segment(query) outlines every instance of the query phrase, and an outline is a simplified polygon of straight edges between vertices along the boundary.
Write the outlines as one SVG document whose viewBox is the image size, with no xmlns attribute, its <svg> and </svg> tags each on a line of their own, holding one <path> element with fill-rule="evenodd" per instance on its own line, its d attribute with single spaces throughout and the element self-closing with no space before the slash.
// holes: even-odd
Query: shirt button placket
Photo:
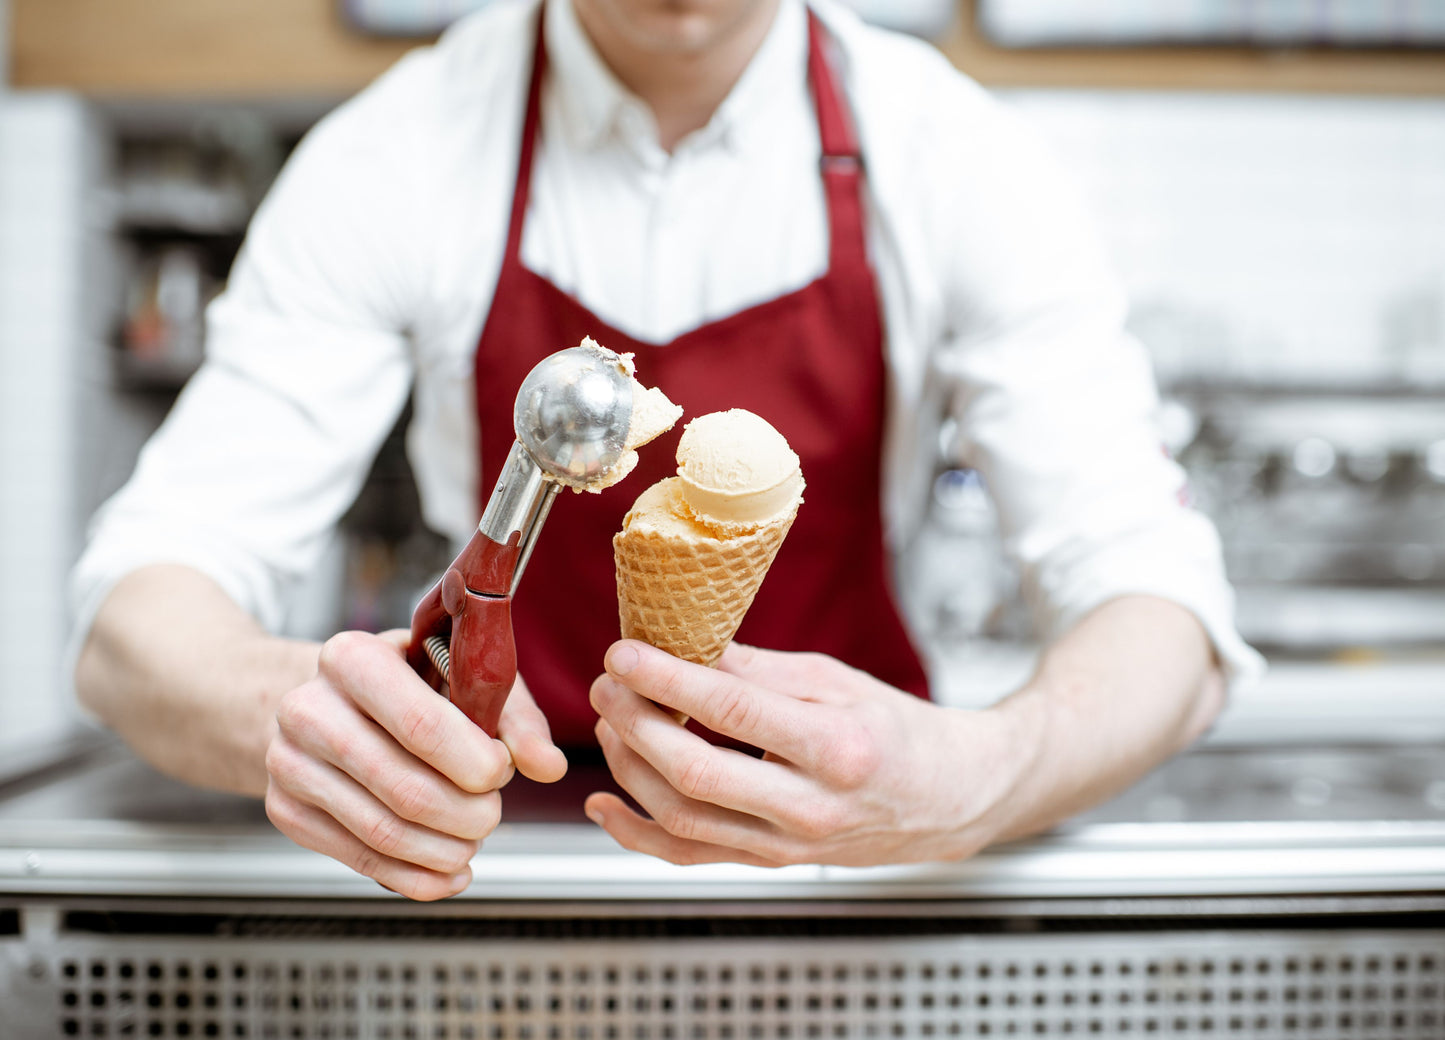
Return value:
<svg viewBox="0 0 1445 1040">
<path fill-rule="evenodd" d="M 677 331 L 678 309 L 684 300 L 690 300 L 694 294 L 687 289 L 687 280 L 693 272 L 693 264 L 700 250 L 695 242 L 690 255 L 680 240 L 683 236 L 679 210 L 680 202 L 678 186 L 681 180 L 681 169 L 686 161 L 682 154 L 673 156 L 660 172 L 653 204 L 649 233 L 653 265 L 650 278 L 649 323 L 656 332 L 671 338 Z"/>
</svg>

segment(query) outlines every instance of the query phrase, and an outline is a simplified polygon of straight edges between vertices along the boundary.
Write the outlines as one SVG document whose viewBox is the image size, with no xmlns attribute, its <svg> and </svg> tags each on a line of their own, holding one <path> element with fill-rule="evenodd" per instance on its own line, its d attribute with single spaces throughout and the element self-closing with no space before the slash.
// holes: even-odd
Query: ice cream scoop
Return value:
<svg viewBox="0 0 1445 1040">
<path fill-rule="evenodd" d="M 637 463 L 635 448 L 670 428 L 682 412 L 658 391 L 645 389 L 634 378 L 631 357 L 609 351 L 587 338 L 580 346 L 548 355 L 525 378 L 513 406 L 516 437 L 473 537 L 418 606 L 413 616 L 408 662 L 436 690 L 446 688 L 452 701 L 480 727 L 494 736 L 501 711 L 516 676 L 516 657 L 510 616 L 510 601 L 556 495 L 562 485 L 597 491 L 623 478 Z"/>
</svg>

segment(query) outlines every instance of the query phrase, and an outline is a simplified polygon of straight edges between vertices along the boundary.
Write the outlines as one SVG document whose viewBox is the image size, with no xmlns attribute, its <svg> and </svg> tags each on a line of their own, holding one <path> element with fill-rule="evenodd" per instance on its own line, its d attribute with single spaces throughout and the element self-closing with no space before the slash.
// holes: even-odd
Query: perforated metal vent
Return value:
<svg viewBox="0 0 1445 1040">
<path fill-rule="evenodd" d="M 18 997 L 48 1036 L 327 1038 L 526 1040 L 810 1040 L 814 1038 L 1136 1036 L 1436 1040 L 1445 1035 L 1445 930 L 1393 932 L 1048 934 L 859 939 L 391 941 L 380 943 L 247 939 L 58 937 L 54 948 L 30 951 Z"/>
</svg>

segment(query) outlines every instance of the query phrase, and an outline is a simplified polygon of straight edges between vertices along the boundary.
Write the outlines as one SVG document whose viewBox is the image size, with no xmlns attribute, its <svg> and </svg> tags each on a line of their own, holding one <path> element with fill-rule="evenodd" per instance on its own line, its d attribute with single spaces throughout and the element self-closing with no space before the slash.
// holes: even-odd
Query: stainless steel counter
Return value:
<svg viewBox="0 0 1445 1040">
<path fill-rule="evenodd" d="M 625 852 L 581 815 L 585 794 L 609 783 L 600 769 L 579 766 L 554 789 L 517 780 L 504 794 L 504 823 L 474 862 L 475 880 L 463 899 L 719 899 L 1077 897 L 1445 890 L 1445 751 L 1436 746 L 1310 749 L 1205 749 L 1170 763 L 1120 798 L 1047 836 L 986 851 L 966 862 L 866 869 L 802 866 L 771 870 L 730 865 L 678 867 Z M 124 895 L 394 898 L 333 861 L 301 849 L 274 832 L 255 801 L 196 790 L 162 777 L 113 745 L 29 782 L 0 787 L 0 891 L 15 893 L 104 893 Z"/>
<path fill-rule="evenodd" d="M 580 815 L 581 799 L 606 777 L 584 766 L 552 789 L 518 782 L 503 795 L 507 819 L 474 862 L 475 880 L 464 895 L 440 905 L 413 905 L 276 835 L 256 802 L 194 790 L 160 777 L 113 744 L 0 788 L 0 1008 L 0 1036 L 96 1035 L 621 1038 L 1127 1034 L 1428 1038 L 1445 1037 L 1445 750 L 1435 744 L 1317 748 L 1208 747 L 1172 762 L 1119 799 L 1042 838 L 989 850 L 964 863 L 881 868 L 673 866 L 622 851 Z"/>
</svg>

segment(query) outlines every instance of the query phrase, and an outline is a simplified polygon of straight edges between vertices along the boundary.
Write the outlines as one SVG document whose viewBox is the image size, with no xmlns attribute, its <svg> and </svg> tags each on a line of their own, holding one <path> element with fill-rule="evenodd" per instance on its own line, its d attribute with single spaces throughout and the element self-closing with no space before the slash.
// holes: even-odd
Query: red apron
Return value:
<svg viewBox="0 0 1445 1040">
<path fill-rule="evenodd" d="M 865 249 L 861 159 L 822 41 L 820 23 L 809 13 L 809 70 L 822 146 L 821 166 L 830 232 L 829 269 L 815 281 L 791 293 L 690 331 L 663 346 L 639 342 L 600 320 L 574 298 L 523 266 L 520 255 L 547 59 L 540 16 L 508 236 L 496 293 L 475 353 L 483 495 L 494 485 L 514 436 L 510 394 L 541 358 L 590 336 L 613 351 L 634 353 L 641 382 L 658 386 L 685 411 L 679 426 L 641 451 L 641 464 L 620 486 L 597 495 L 564 491 L 554 505 L 512 606 L 520 672 L 548 718 L 559 746 L 596 746 L 588 690 L 619 630 L 611 540 L 636 495 L 654 481 L 675 474 L 675 446 L 684 421 L 708 412 L 740 406 L 772 422 L 798 453 L 806 483 L 805 502 L 737 636 L 738 641 L 779 650 L 825 652 L 901 689 L 927 697 L 926 675 L 895 608 L 879 509 L 886 373 L 877 292 Z"/>
</svg>

